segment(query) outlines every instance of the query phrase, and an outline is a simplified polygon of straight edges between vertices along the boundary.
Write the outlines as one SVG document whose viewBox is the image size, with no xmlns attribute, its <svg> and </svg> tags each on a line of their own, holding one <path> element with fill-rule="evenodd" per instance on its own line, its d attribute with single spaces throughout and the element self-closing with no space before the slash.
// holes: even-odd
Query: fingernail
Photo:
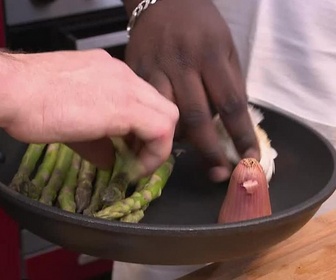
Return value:
<svg viewBox="0 0 336 280">
<path fill-rule="evenodd" d="M 258 150 L 254 149 L 248 149 L 244 154 L 244 156 L 242 157 L 247 158 L 256 158 L 254 159 L 260 160 L 260 154 Z"/>
<path fill-rule="evenodd" d="M 210 180 L 217 183 L 222 182 L 228 179 L 229 179 L 231 172 L 228 168 L 224 167 L 214 167 L 210 169 L 209 174 Z"/>
</svg>

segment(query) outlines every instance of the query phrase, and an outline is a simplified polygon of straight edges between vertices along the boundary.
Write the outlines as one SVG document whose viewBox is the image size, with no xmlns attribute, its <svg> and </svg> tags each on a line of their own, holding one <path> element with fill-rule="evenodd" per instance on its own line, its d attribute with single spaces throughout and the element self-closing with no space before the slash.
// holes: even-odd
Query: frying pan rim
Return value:
<svg viewBox="0 0 336 280">
<path fill-rule="evenodd" d="M 19 206 L 30 212 L 49 219 L 53 219 L 57 222 L 75 224 L 92 229 L 117 233 L 131 233 L 137 235 L 147 235 L 152 236 L 155 231 L 155 235 L 165 235 L 170 236 L 175 235 L 185 237 L 189 235 L 193 236 L 196 235 L 213 235 L 214 233 L 223 234 L 227 234 L 254 230 L 257 229 L 258 225 L 263 224 L 264 229 L 268 226 L 272 227 L 274 224 L 278 225 L 289 222 L 288 218 L 294 219 L 299 218 L 302 212 L 312 211 L 320 206 L 332 193 L 335 189 L 332 184 L 328 184 L 327 187 L 308 200 L 295 206 L 271 215 L 271 216 L 239 222 L 223 224 L 180 225 L 149 224 L 141 223 L 136 224 L 130 223 L 122 223 L 118 221 L 111 221 L 82 215 L 82 214 L 71 213 L 55 207 L 51 207 L 30 199 L 20 194 L 15 193 L 2 183 L 0 183 L 1 192 L 7 196 L 5 199 L 14 201 L 16 205 L 20 204 Z"/>
<path fill-rule="evenodd" d="M 308 200 L 295 206 L 279 212 L 270 216 L 246 221 L 223 224 L 189 225 L 179 225 L 149 224 L 141 223 L 137 224 L 129 223 L 122 223 L 118 221 L 111 221 L 72 213 L 53 207 L 48 206 L 36 201 L 30 199 L 20 194 L 15 193 L 2 183 L 0 185 L 1 192 L 7 196 L 5 199 L 13 201 L 16 206 L 24 208 L 26 210 L 49 219 L 54 219 L 55 221 L 72 224 L 77 224 L 92 229 L 117 233 L 130 233 L 138 235 L 162 235 L 192 236 L 197 235 L 203 235 L 203 236 L 216 234 L 229 234 L 233 232 L 239 232 L 250 231 L 258 228 L 258 225 L 263 224 L 264 227 L 276 225 L 289 222 L 288 218 L 293 219 L 300 218 L 300 214 L 304 212 L 316 210 L 335 190 L 336 186 L 332 182 L 336 180 L 336 173 L 334 172 L 331 179 L 325 188 Z"/>
</svg>

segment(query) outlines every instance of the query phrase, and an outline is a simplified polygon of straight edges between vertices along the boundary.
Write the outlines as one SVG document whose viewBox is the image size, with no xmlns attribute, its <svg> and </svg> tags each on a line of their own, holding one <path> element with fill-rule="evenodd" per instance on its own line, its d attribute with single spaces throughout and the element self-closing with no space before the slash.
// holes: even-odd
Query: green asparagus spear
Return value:
<svg viewBox="0 0 336 280">
<path fill-rule="evenodd" d="M 81 167 L 79 172 L 78 181 L 78 185 L 76 190 L 75 199 L 77 207 L 76 212 L 78 213 L 82 213 L 85 208 L 87 208 L 90 203 L 92 191 L 93 188 L 92 183 L 94 179 L 96 171 L 96 167 L 88 161 L 86 160 L 82 160 Z"/>
<path fill-rule="evenodd" d="M 102 193 L 106 188 L 110 180 L 112 172 L 112 170 L 106 170 L 98 169 L 97 174 L 96 180 L 94 188 L 94 192 L 90 202 L 90 204 L 83 212 L 84 215 L 93 216 L 93 214 L 102 208 L 102 202 L 101 195 Z"/>
<path fill-rule="evenodd" d="M 130 170 L 132 170 L 132 166 L 134 158 L 132 154 L 121 140 L 117 138 L 118 139 L 112 139 L 117 151 L 116 154 L 116 159 L 111 180 L 107 187 L 102 194 L 101 199 L 102 199 L 103 207 L 104 208 L 109 206 L 115 202 L 125 198 L 126 191 L 131 181 Z"/>
<path fill-rule="evenodd" d="M 63 185 L 58 196 L 58 203 L 61 209 L 74 213 L 75 213 L 76 209 L 75 196 L 75 192 L 77 185 L 77 178 L 81 164 L 81 157 L 77 154 L 75 153 L 73 157 L 71 165 L 69 170 L 67 174 Z"/>
<path fill-rule="evenodd" d="M 148 203 L 146 206 L 139 210 L 134 211 L 128 214 L 121 218 L 120 217 L 120 221 L 130 223 L 138 223 L 144 216 L 144 212 L 147 207 L 148 207 Z"/>
<path fill-rule="evenodd" d="M 102 194 L 101 199 L 103 204 L 103 208 L 107 207 L 113 203 L 122 199 L 125 198 L 126 191 L 129 184 L 129 180 L 127 174 L 122 172 L 117 174 L 116 175 L 116 176 L 112 178 L 108 186 L 104 191 Z"/>
<path fill-rule="evenodd" d="M 29 144 L 29 145 L 22 159 L 19 167 L 17 172 L 11 182 L 9 186 L 12 189 L 25 195 L 27 195 L 30 181 L 29 177 L 34 170 L 37 162 L 41 156 L 45 147 L 45 144 Z"/>
<path fill-rule="evenodd" d="M 109 206 L 115 202 L 125 198 L 125 196 L 127 189 L 130 184 L 139 180 L 140 176 L 139 176 L 142 172 L 142 167 L 136 157 L 131 150 L 127 146 L 123 139 L 115 136 L 112 140 L 114 145 L 116 149 L 116 160 L 111 180 L 108 186 L 102 195 L 103 207 L 104 208 Z"/>
<path fill-rule="evenodd" d="M 65 145 L 61 144 L 58 158 L 57 159 L 54 170 L 48 183 L 44 188 L 41 196 L 39 201 L 45 204 L 49 205 L 53 205 L 53 203 L 56 198 L 59 191 L 62 186 L 68 170 L 71 164 L 74 153 L 70 148 Z"/>
<path fill-rule="evenodd" d="M 125 222 L 133 223 L 137 223 L 144 217 L 144 213 L 147 208 L 149 205 L 148 203 L 141 208 L 142 209 L 136 210 L 120 218 L 120 221 Z M 141 179 L 140 179 L 136 187 L 135 191 L 138 192 L 142 191 L 148 184 L 150 180 L 150 177 L 146 177 Z"/>
<path fill-rule="evenodd" d="M 56 143 L 52 144 L 49 144 L 46 151 L 43 161 L 39 167 L 37 172 L 35 176 L 31 182 L 31 184 L 28 191 L 28 196 L 34 200 L 38 200 L 40 197 L 43 189 L 46 185 L 53 171 L 56 162 L 60 144 Z"/>
<path fill-rule="evenodd" d="M 140 209 L 154 200 L 160 196 L 163 189 L 167 181 L 170 176 L 173 169 L 174 161 L 175 163 L 173 156 L 170 156 L 168 160 L 157 169 L 151 177 L 147 185 L 139 192 L 135 192 L 129 197 L 120 201 L 116 202 L 109 206 L 93 215 L 97 217 L 111 220 L 120 218 L 132 212 Z"/>
<path fill-rule="evenodd" d="M 151 176 L 146 176 L 148 177 L 141 178 L 137 184 L 136 187 L 135 191 L 139 192 L 143 190 L 148 184 L 150 180 Z"/>
</svg>

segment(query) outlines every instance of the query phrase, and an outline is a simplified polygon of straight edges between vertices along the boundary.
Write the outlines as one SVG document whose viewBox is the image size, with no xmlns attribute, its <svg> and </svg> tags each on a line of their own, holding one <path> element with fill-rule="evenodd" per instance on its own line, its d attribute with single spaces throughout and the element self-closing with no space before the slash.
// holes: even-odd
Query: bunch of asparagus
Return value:
<svg viewBox="0 0 336 280">
<path fill-rule="evenodd" d="M 172 172 L 174 164 L 174 157 L 172 156 L 165 162 L 149 177 L 134 180 L 135 166 L 135 158 L 122 140 L 118 139 L 113 139 L 116 150 L 116 161 L 113 169 L 109 170 L 100 169 L 81 157 L 66 145 L 58 143 L 47 144 L 29 144 L 18 169 L 9 187 L 18 192 L 30 198 L 51 206 L 55 206 L 67 211 L 112 220 L 119 220 L 125 222 L 138 222 L 144 217 L 144 213 L 151 202 L 159 197 Z M 127 197 L 126 195 L 128 188 L 135 183 L 135 190 Z"/>
</svg>

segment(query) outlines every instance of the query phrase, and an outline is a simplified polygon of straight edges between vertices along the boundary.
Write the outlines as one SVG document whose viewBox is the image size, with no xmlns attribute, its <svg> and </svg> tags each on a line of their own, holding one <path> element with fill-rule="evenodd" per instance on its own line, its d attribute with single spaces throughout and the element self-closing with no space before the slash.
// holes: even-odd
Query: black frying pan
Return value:
<svg viewBox="0 0 336 280">
<path fill-rule="evenodd" d="M 315 213 L 323 202 L 334 192 L 336 185 L 336 176 L 335 167 L 336 159 L 335 152 L 326 140 L 305 126 L 281 114 L 262 108 L 266 119 L 261 125 L 268 133 L 279 155 L 276 161 L 276 172 L 270 184 L 270 191 L 273 215 L 269 217 L 237 223 L 222 225 L 216 224 L 217 216 L 226 191 L 227 184 L 212 184 L 207 179 L 198 154 L 188 146 L 187 152 L 177 159 L 176 165 L 172 176 L 163 192 L 162 196 L 147 209 L 144 220 L 139 224 L 130 224 L 103 220 L 70 213 L 38 203 L 8 189 L 5 185 L 9 183 L 17 168 L 25 149 L 25 145 L 12 139 L 2 132 L 0 136 L 0 149 L 6 156 L 5 162 L 0 165 L 0 179 L 4 184 L 0 184 L 0 205 L 22 226 L 45 239 L 69 249 L 94 256 L 128 262 L 152 264 L 190 264 L 205 263 L 257 253 L 287 238 L 301 228 Z"/>
</svg>

